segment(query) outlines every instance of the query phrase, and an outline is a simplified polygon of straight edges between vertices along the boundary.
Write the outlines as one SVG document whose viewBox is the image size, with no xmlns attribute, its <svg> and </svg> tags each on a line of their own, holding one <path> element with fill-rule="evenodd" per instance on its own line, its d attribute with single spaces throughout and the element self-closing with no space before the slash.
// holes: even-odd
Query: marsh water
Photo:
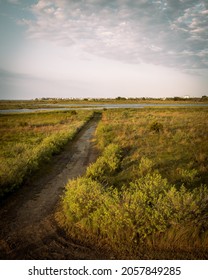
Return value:
<svg viewBox="0 0 208 280">
<path fill-rule="evenodd" d="M 147 107 L 189 107 L 193 106 L 196 107 L 207 107 L 208 105 L 208 104 L 198 104 L 200 103 L 195 104 L 191 103 L 179 104 L 178 103 L 174 104 L 165 103 L 161 104 L 157 103 L 148 103 L 128 104 L 123 103 L 119 104 L 101 103 L 99 104 L 44 104 L 42 108 L 26 109 L 10 109 L 0 110 L 0 114 L 15 113 L 26 113 L 44 111 L 54 111 L 54 110 L 58 111 L 75 110 L 93 110 L 114 109 L 120 109 L 118 108 L 127 109 L 141 109 Z M 50 106 L 51 107 L 46 107 L 46 106 Z"/>
</svg>

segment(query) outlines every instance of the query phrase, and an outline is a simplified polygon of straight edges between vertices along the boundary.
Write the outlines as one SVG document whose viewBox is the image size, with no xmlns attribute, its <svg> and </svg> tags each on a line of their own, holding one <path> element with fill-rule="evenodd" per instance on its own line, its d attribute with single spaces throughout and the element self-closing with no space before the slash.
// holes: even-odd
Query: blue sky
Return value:
<svg viewBox="0 0 208 280">
<path fill-rule="evenodd" d="M 178 0 L 51 0 L 28 1 L 23 0 L 0 0 L 0 99 L 30 99 L 40 97 L 80 98 L 93 97 L 115 97 L 119 96 L 130 97 L 168 97 L 189 95 L 193 97 L 200 97 L 208 94 L 208 1 Z"/>
</svg>

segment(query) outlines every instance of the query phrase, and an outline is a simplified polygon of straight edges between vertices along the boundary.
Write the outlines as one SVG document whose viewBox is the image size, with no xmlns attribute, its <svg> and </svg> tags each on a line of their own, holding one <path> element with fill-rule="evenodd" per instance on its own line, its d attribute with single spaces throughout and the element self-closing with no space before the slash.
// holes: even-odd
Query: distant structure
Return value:
<svg viewBox="0 0 208 280">
<path fill-rule="evenodd" d="M 186 95 L 182 98 L 186 99 L 190 99 L 190 96 L 188 95 Z"/>
</svg>

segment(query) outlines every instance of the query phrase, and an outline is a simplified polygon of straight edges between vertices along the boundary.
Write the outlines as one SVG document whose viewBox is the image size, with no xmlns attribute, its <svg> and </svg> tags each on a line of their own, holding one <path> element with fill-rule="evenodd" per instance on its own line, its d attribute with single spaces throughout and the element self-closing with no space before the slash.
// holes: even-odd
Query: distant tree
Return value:
<svg viewBox="0 0 208 280">
<path fill-rule="evenodd" d="M 119 96 L 114 99 L 119 100 L 126 100 L 126 98 L 125 97 L 121 97 Z"/>
<path fill-rule="evenodd" d="M 173 97 L 174 101 L 179 101 L 184 100 L 180 97 L 174 97 L 174 99 Z"/>
</svg>

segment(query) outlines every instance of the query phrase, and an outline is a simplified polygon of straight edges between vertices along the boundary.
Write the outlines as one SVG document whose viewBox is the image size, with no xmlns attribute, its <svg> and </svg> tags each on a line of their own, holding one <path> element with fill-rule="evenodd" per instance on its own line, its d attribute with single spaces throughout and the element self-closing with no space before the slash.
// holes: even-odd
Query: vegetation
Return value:
<svg viewBox="0 0 208 280">
<path fill-rule="evenodd" d="M 203 104 L 203 103 L 207 104 L 208 98 L 205 94 L 200 98 L 184 98 L 180 97 L 166 98 L 165 99 L 161 98 L 144 98 L 146 97 L 138 98 L 127 98 L 118 96 L 118 97 L 114 99 L 108 98 L 97 98 L 73 99 L 43 98 L 37 98 L 34 100 L 0 100 L 0 110 L 11 109 L 24 109 L 51 108 L 57 107 L 59 108 L 69 106 L 71 107 L 79 105 L 80 107 L 84 105 L 92 106 L 96 104 L 103 104 L 101 103 L 108 104 L 117 104 L 121 103 L 130 104 L 142 103 L 157 104 L 187 104 L 196 103 Z"/>
<path fill-rule="evenodd" d="M 91 164 L 83 177 L 69 182 L 66 188 L 62 203 L 62 210 L 57 215 L 57 219 L 61 225 L 77 238 L 110 248 L 117 258 L 177 259 L 186 258 L 207 258 L 208 254 L 208 188 L 206 184 L 208 180 L 208 146 L 207 137 L 208 125 L 207 121 L 208 113 L 208 108 L 148 108 L 140 110 L 105 110 L 101 121 L 97 129 L 96 136 L 98 145 L 102 153 L 95 163 Z"/>
<path fill-rule="evenodd" d="M 43 161 L 48 161 L 54 153 L 57 153 L 69 140 L 73 138 L 76 133 L 83 125 L 87 121 L 92 117 L 93 113 L 90 111 L 63 111 L 61 112 L 53 112 L 22 114 L 16 114 L 0 115 L 0 193 L 0 197 L 20 186 L 24 179 L 35 170 L 37 170 Z"/>
</svg>

